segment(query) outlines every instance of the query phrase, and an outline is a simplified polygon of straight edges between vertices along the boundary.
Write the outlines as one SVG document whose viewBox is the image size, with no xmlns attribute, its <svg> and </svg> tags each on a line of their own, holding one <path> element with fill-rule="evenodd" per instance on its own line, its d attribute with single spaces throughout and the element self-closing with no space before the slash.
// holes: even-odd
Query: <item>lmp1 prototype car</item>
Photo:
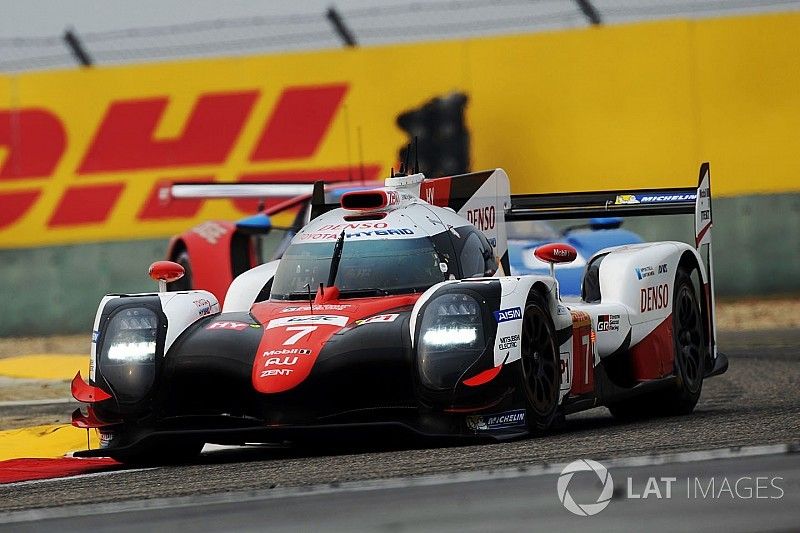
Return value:
<svg viewBox="0 0 800 533">
<path fill-rule="evenodd" d="M 321 182 L 314 190 L 309 221 L 294 237 L 280 260 L 253 268 L 234 279 L 222 306 L 209 291 L 165 292 L 165 285 L 183 274 L 180 265 L 162 261 L 151 266 L 151 276 L 159 281 L 160 293 L 108 295 L 101 301 L 94 324 L 88 383 L 77 374 L 71 385 L 74 397 L 89 406 L 72 414 L 74 426 L 99 429 L 101 448 L 78 451 L 77 456 L 109 456 L 127 462 L 184 460 L 199 452 L 204 443 L 320 442 L 321 435 L 400 432 L 421 436 L 504 439 L 546 431 L 557 418 L 603 404 L 619 417 L 691 413 L 700 395 L 704 378 L 725 372 L 728 359 L 716 352 L 711 271 L 699 250 L 706 249 L 710 261 L 711 204 L 708 165 L 701 167 L 699 188 L 510 197 L 508 177 L 502 169 L 431 180 L 420 174 L 391 176 L 380 189 L 347 192 L 336 205 L 327 204 Z M 647 243 L 604 249 L 588 259 L 581 302 L 565 304 L 554 275 L 509 276 L 505 221 L 575 216 L 675 214 L 696 213 L 697 247 L 678 242 Z M 537 258 L 551 265 L 574 261 L 577 251 L 568 244 L 547 244 L 536 249 Z"/>
</svg>

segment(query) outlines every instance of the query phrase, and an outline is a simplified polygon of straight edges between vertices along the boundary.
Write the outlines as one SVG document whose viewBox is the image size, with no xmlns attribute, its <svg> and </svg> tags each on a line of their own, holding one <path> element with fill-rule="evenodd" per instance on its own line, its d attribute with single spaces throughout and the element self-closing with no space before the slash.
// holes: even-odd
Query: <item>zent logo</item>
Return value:
<svg viewBox="0 0 800 533">
<path fill-rule="evenodd" d="M 507 321 L 516 320 L 520 320 L 522 317 L 522 312 L 520 307 L 519 307 L 495 311 L 493 312 L 495 320 L 499 323 Z"/>
<path fill-rule="evenodd" d="M 595 461 L 588 459 L 581 459 L 568 464 L 562 471 L 557 482 L 557 491 L 559 499 L 566 509 L 577 516 L 591 516 L 597 514 L 606 508 L 610 502 L 613 492 L 613 480 L 606 467 Z M 576 472 L 595 472 L 603 487 L 595 503 L 580 504 L 575 502 L 568 489 L 571 480 Z"/>
</svg>

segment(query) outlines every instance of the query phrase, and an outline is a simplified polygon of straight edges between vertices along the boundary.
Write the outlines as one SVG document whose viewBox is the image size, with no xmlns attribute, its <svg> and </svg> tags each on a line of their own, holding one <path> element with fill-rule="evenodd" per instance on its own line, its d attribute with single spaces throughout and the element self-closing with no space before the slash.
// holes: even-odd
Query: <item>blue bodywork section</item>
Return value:
<svg viewBox="0 0 800 533">
<path fill-rule="evenodd" d="M 557 266 L 555 271 L 559 286 L 562 295 L 580 295 L 583 276 L 587 262 L 596 252 L 609 247 L 643 242 L 642 238 L 635 233 L 624 229 L 578 229 L 564 233 L 559 241 L 572 245 L 578 252 L 578 259 L 573 263 Z M 525 275 L 530 274 L 549 275 L 549 269 L 546 265 L 535 266 L 536 261 L 532 260 L 535 248 L 553 241 L 549 240 L 545 241 L 509 239 L 508 244 L 509 261 L 512 275 Z"/>
</svg>

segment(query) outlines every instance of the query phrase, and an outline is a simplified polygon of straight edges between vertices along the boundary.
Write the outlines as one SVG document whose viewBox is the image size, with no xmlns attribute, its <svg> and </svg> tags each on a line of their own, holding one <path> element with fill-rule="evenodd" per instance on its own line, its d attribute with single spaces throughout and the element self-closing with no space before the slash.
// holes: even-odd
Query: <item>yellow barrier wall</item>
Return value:
<svg viewBox="0 0 800 533">
<path fill-rule="evenodd" d="M 237 218 L 253 207 L 224 200 L 162 206 L 152 195 L 161 180 L 196 179 L 235 181 L 243 179 L 292 180 L 359 175 L 357 133 L 360 128 L 366 177 L 386 175 L 406 137 L 394 123 L 397 114 L 453 89 L 469 93 L 468 121 L 472 137 L 472 168 L 505 167 L 512 178 L 514 193 L 629 187 L 677 186 L 694 182 L 700 160 L 711 160 L 715 196 L 799 190 L 800 160 L 794 154 L 800 115 L 800 13 L 705 20 L 658 22 L 529 35 L 321 52 L 23 74 L 0 78 L 0 248 L 167 236 L 208 218 Z"/>
</svg>

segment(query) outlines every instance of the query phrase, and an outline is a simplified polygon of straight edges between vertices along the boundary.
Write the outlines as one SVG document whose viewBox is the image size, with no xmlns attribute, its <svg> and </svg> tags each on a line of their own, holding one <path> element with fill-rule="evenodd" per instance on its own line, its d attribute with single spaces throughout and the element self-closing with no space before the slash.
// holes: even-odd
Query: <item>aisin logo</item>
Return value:
<svg viewBox="0 0 800 533">
<path fill-rule="evenodd" d="M 607 507 L 610 502 L 614 487 L 611 475 L 603 465 L 595 461 L 587 459 L 582 459 L 574 461 L 566 466 L 562 471 L 557 482 L 557 490 L 559 499 L 566 509 L 578 516 L 591 516 L 597 514 Z M 603 485 L 603 488 L 595 503 L 577 504 L 568 491 L 568 486 L 574 474 L 582 471 L 590 471 L 595 473 Z"/>
</svg>

